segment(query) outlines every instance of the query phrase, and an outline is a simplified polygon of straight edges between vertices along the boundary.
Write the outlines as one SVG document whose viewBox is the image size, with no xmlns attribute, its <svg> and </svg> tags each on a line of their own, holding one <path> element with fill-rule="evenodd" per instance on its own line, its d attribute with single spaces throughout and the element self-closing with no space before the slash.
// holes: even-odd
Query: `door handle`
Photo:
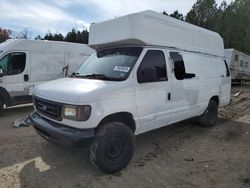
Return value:
<svg viewBox="0 0 250 188">
<path fill-rule="evenodd" d="M 168 92 L 167 97 L 168 101 L 171 101 L 171 94 L 172 93 Z"/>
<path fill-rule="evenodd" d="M 29 75 L 28 74 L 24 74 L 24 81 L 29 81 Z"/>
</svg>

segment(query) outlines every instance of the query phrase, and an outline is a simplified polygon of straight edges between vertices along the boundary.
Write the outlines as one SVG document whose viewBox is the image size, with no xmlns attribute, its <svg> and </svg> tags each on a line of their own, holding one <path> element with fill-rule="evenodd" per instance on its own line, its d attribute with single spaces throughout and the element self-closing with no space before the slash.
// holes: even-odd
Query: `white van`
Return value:
<svg viewBox="0 0 250 188">
<path fill-rule="evenodd" d="M 224 59 L 224 53 L 223 40 L 218 34 L 152 11 L 146 11 L 129 15 L 90 26 L 90 45 L 98 51 L 87 59 L 76 72 L 75 77 L 61 79 L 43 84 L 37 87 L 34 93 L 34 101 L 35 111 L 29 116 L 36 131 L 47 140 L 64 145 L 74 146 L 79 143 L 90 143 L 90 157 L 95 166 L 108 173 L 112 173 L 120 170 L 126 166 L 132 157 L 134 150 L 136 135 L 193 117 L 198 117 L 203 126 L 213 126 L 216 122 L 219 107 L 229 104 L 230 100 L 230 74 Z"/>
<path fill-rule="evenodd" d="M 245 82 L 250 80 L 250 56 L 244 53 L 234 49 L 225 49 L 225 52 L 226 60 L 230 69 L 232 82 L 237 82 L 242 85 Z"/>
<path fill-rule="evenodd" d="M 32 40 L 16 40 L 10 39 L 5 42 L 0 44 L 0 111 L 4 108 L 15 105 L 27 103 L 32 101 L 32 92 L 35 86 L 46 81 L 52 80 L 64 77 L 65 74 L 70 74 L 89 56 L 94 53 L 94 50 L 86 45 L 82 44 L 52 41 Z"/>
</svg>

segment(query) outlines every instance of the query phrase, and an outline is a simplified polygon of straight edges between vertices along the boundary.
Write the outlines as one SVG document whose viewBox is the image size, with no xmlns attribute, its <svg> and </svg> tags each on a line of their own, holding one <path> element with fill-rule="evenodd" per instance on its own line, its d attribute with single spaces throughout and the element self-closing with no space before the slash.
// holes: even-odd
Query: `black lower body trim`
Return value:
<svg viewBox="0 0 250 188">
<path fill-rule="evenodd" d="M 45 139 L 53 143 L 58 144 L 65 147 L 88 146 L 93 142 L 95 134 L 95 130 L 93 129 L 80 129 L 72 128 L 68 126 L 61 124 L 55 123 L 51 121 L 44 118 L 37 113 L 35 112 L 34 112 L 30 114 L 30 119 L 36 132 Z"/>
</svg>

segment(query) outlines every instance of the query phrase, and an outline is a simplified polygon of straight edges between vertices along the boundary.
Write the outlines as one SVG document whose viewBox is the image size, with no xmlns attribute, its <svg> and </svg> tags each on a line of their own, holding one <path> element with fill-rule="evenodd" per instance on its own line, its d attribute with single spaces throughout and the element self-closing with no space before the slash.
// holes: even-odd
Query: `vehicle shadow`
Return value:
<svg viewBox="0 0 250 188">
<path fill-rule="evenodd" d="M 25 115 L 23 116 L 27 115 L 34 110 L 34 107 L 31 105 L 26 105 L 24 106 L 16 107 L 5 109 L 3 111 L 0 116 L 0 119 L 8 118 L 9 117 L 13 117 L 11 116 L 16 117 L 21 115 Z"/>
<path fill-rule="evenodd" d="M 21 187 L 92 187 L 97 185 L 105 187 L 102 183 L 104 178 L 106 180 L 122 176 L 124 176 L 132 178 L 135 174 L 134 170 L 137 168 L 142 168 L 155 159 L 160 160 L 167 160 L 171 152 L 176 152 L 176 151 L 189 143 L 193 143 L 197 139 L 206 137 L 213 132 L 215 139 L 227 139 L 227 135 L 217 135 L 216 130 L 225 128 L 227 130 L 227 124 L 230 123 L 231 127 L 238 127 L 240 123 L 232 121 L 228 119 L 222 119 L 220 118 L 216 126 L 212 128 L 207 128 L 201 127 L 193 120 L 188 120 L 137 136 L 136 140 L 136 148 L 134 156 L 128 167 L 124 170 L 114 175 L 107 175 L 96 169 L 89 161 L 89 153 L 87 149 L 73 150 L 67 150 L 51 144 L 50 143 L 42 144 L 37 151 L 37 156 L 41 159 L 37 161 L 34 160 L 28 163 L 23 167 L 19 175 Z"/>
<path fill-rule="evenodd" d="M 79 182 L 84 182 L 84 184 L 88 184 L 90 176 L 95 176 L 100 173 L 92 166 L 89 160 L 89 151 L 85 149 L 71 150 L 59 147 L 50 143 L 48 143 L 39 148 L 38 159 L 32 161 L 25 165 L 22 169 L 20 173 L 20 181 L 21 187 L 74 187 L 74 186 L 78 187 Z"/>
</svg>

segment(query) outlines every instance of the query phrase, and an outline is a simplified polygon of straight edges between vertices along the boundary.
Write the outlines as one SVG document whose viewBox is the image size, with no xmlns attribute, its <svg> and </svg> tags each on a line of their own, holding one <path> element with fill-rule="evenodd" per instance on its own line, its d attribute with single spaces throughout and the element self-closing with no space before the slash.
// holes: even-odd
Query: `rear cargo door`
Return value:
<svg viewBox="0 0 250 188">
<path fill-rule="evenodd" d="M 231 82 L 230 71 L 228 66 L 225 60 L 224 65 L 226 65 L 221 67 L 223 67 L 222 70 L 222 77 L 221 94 L 221 105 L 226 105 L 230 102 L 231 86 Z"/>
</svg>

